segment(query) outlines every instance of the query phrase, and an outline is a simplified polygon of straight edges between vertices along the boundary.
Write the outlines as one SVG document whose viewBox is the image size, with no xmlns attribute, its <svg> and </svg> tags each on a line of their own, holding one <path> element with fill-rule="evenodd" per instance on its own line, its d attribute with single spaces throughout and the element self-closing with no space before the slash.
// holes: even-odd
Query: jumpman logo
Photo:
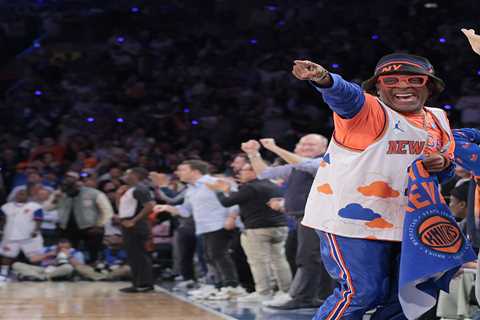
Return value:
<svg viewBox="0 0 480 320">
<path fill-rule="evenodd" d="M 400 121 L 396 121 L 395 125 L 394 130 L 398 130 L 402 132 L 406 132 L 404 130 L 399 127 Z"/>
</svg>

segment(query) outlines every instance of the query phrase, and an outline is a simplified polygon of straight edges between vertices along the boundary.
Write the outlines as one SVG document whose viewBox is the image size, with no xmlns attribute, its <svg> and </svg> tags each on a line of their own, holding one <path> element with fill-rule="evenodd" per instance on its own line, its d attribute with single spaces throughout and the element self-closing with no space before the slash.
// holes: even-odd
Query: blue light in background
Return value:
<svg viewBox="0 0 480 320">
<path fill-rule="evenodd" d="M 193 126 L 194 125 L 195 126 L 199 124 L 200 123 L 196 120 L 192 120 L 191 122 Z"/>
<path fill-rule="evenodd" d="M 189 113 L 190 111 L 190 109 L 188 108 L 184 108 L 183 111 L 185 113 Z"/>
<path fill-rule="evenodd" d="M 478 69 L 476 73 L 476 74 L 480 76 L 480 69 Z"/>
<path fill-rule="evenodd" d="M 341 66 L 339 64 L 335 63 L 331 64 L 331 67 L 335 69 L 339 68 Z"/>
<path fill-rule="evenodd" d="M 116 39 L 117 43 L 122 44 L 120 43 L 124 43 L 125 39 L 123 36 L 118 36 Z"/>
<path fill-rule="evenodd" d="M 440 43 L 445 43 L 446 41 L 447 40 L 443 37 L 439 38 L 439 40 Z"/>
<path fill-rule="evenodd" d="M 450 110 L 454 107 L 451 105 L 447 104 L 442 107 L 447 110 Z"/>
<path fill-rule="evenodd" d="M 278 10 L 278 6 L 274 5 L 268 5 L 264 7 L 266 8 L 265 9 L 268 11 L 269 11 L 273 12 Z"/>
<path fill-rule="evenodd" d="M 33 43 L 33 47 L 36 48 L 40 48 L 41 46 L 40 42 L 36 41 Z"/>
<path fill-rule="evenodd" d="M 378 40 L 379 39 L 379 35 L 375 34 L 374 33 L 371 37 L 372 40 Z"/>
<path fill-rule="evenodd" d="M 43 95 L 43 92 L 40 90 L 35 90 L 34 92 L 35 96 L 39 96 Z"/>
<path fill-rule="evenodd" d="M 92 123 L 95 121 L 95 118 L 91 117 L 88 117 L 86 120 L 87 122 Z"/>
<path fill-rule="evenodd" d="M 140 9 L 137 7 L 135 6 L 130 9 L 130 10 L 132 13 L 136 13 L 140 12 Z"/>
<path fill-rule="evenodd" d="M 250 39 L 249 42 L 251 45 L 256 45 L 257 44 L 257 40 L 255 39 Z"/>
<path fill-rule="evenodd" d="M 123 123 L 125 121 L 124 118 L 120 117 L 116 119 L 116 122 L 119 123 Z"/>
</svg>

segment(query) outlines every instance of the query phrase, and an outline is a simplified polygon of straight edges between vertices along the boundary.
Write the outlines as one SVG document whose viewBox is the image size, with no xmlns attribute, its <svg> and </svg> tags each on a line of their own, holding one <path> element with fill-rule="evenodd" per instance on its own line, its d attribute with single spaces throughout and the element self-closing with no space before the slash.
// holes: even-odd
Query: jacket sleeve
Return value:
<svg viewBox="0 0 480 320">
<path fill-rule="evenodd" d="M 220 203 L 225 207 L 230 207 L 236 205 L 237 205 L 250 201 L 254 195 L 253 191 L 250 187 L 246 186 L 245 186 L 238 191 L 229 193 L 228 195 L 224 195 L 226 194 L 220 192 L 216 193 L 216 195 Z"/>
<path fill-rule="evenodd" d="M 113 209 L 111 204 L 109 200 L 106 195 L 102 192 L 99 192 L 96 198 L 96 204 L 99 210 L 100 214 L 97 221 L 96 225 L 100 227 L 102 227 L 109 221 L 110 221 L 113 215 Z"/>
<path fill-rule="evenodd" d="M 365 96 L 360 86 L 354 83 L 346 81 L 339 75 L 331 73 L 333 84 L 330 88 L 321 88 L 313 82 L 310 82 L 317 91 L 321 93 L 323 100 L 327 103 L 331 110 L 340 116 L 345 119 L 350 119 L 360 112 L 361 109 L 365 102 Z"/>
</svg>

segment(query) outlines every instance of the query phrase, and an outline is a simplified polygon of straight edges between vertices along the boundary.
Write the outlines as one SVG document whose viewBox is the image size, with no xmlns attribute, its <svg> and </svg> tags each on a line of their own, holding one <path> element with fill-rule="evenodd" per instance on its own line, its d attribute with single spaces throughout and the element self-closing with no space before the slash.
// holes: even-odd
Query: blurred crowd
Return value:
<svg viewBox="0 0 480 320">
<path fill-rule="evenodd" d="M 254 161 L 261 144 L 251 141 L 240 150 L 241 142 L 269 137 L 285 149 L 312 159 L 321 156 L 324 145 L 313 153 L 303 150 L 300 138 L 312 133 L 330 136 L 333 128 L 330 110 L 310 87 L 290 75 L 292 60 L 308 58 L 358 83 L 370 76 L 378 58 L 387 53 L 402 51 L 428 56 L 447 85 L 445 92 L 429 104 L 446 109 L 453 127 L 480 125 L 479 66 L 459 31 L 460 27 L 478 27 L 478 13 L 462 9 L 476 6 L 474 1 L 435 2 L 418 0 L 389 3 L 382 1 L 343 1 L 332 4 L 327 1 L 284 0 L 274 1 L 142 1 L 136 7 L 129 1 L 46 1 L 17 1 L 0 15 L 0 40 L 6 44 L 2 59 L 0 87 L 4 94 L 0 103 L 0 202 L 30 204 L 32 216 L 25 224 L 33 239 L 42 235 L 44 246 L 40 252 L 22 244 L 18 248 L 25 256 L 11 266 L 21 279 L 40 280 L 78 276 L 94 280 L 126 279 L 130 276 L 122 239 L 119 203 L 128 188 L 125 178 L 128 169 L 140 167 L 155 174 L 144 180 L 156 204 L 181 205 L 188 191 L 186 186 L 192 182 L 178 171 L 186 161 L 204 161 L 209 164 L 187 162 L 188 169 L 204 176 L 208 173 L 225 177 L 247 178 L 231 185 L 249 183 L 264 171 Z M 283 221 L 267 221 L 278 227 L 277 241 L 287 249 L 277 249 L 283 269 L 259 270 L 258 262 L 241 240 L 242 218 L 227 222 L 229 227 L 227 246 L 208 253 L 195 243 L 199 236 L 195 219 L 179 216 L 175 210 L 166 207 L 149 217 L 154 234 L 149 244 L 156 265 L 165 265 L 190 289 L 198 278 L 219 288 L 230 288 L 219 293 L 210 287 L 194 294 L 198 297 L 227 298 L 244 293 L 234 289 L 239 283 L 249 291 L 253 291 L 253 283 L 276 281 L 274 286 L 267 285 L 260 294 L 246 299 L 277 300 L 273 305 L 291 309 L 318 306 L 325 293 L 297 287 L 319 266 L 298 263 L 296 233 L 309 237 L 297 228 L 298 218 L 284 210 L 283 194 L 288 191 L 286 174 L 267 187 L 269 206 L 262 209 L 287 213 Z M 276 166 L 293 159 L 275 150 L 262 155 Z M 237 271 L 230 270 L 227 262 L 218 257 L 218 252 L 232 252 Z M 4 254 L 1 273 L 6 278 L 15 254 Z M 79 193 L 88 194 L 88 199 L 66 206 L 61 197 L 74 199 Z M 453 205 L 466 200 L 458 183 Z M 212 270 L 232 274 L 228 280 L 212 274 Z M 264 147 L 272 151 L 272 142 L 264 141 Z M 291 282 L 297 284 L 296 289 L 288 293 Z M 216 184 L 213 189 L 224 190 L 225 186 Z M 231 219 L 228 213 L 222 211 L 221 217 Z M 187 243 L 189 248 L 179 248 L 179 243 Z M 314 281 L 328 281 L 320 277 Z"/>
</svg>

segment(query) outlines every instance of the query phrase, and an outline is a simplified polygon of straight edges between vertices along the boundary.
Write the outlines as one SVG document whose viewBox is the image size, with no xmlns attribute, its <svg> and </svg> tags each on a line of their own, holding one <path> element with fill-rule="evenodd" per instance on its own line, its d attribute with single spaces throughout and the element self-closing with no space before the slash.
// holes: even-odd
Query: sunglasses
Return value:
<svg viewBox="0 0 480 320">
<path fill-rule="evenodd" d="M 385 87 L 397 87 L 402 81 L 406 83 L 408 85 L 412 87 L 420 87 L 424 86 L 427 82 L 428 80 L 428 76 L 424 75 L 412 75 L 408 76 L 392 75 L 384 75 L 378 77 L 378 82 Z"/>
</svg>

